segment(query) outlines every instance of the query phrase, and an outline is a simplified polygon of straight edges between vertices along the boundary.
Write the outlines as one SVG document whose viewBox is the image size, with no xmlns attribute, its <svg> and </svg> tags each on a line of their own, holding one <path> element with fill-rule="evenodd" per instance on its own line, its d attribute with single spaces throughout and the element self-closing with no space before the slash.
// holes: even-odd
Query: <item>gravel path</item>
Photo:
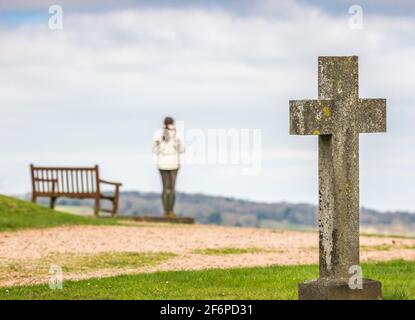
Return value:
<svg viewBox="0 0 415 320">
<path fill-rule="evenodd" d="M 301 264 L 318 263 L 318 238 L 316 233 L 277 230 L 199 225 L 173 225 L 142 223 L 135 223 L 128 226 L 82 226 L 0 233 L 0 263 L 26 262 L 30 264 L 31 259 L 42 259 L 50 254 L 61 253 L 94 254 L 105 252 L 171 252 L 178 255 L 155 266 L 129 269 L 103 270 L 65 274 L 65 279 L 80 279 L 129 273 L 162 271 L 167 270 L 187 270 L 257 266 Z M 415 260 L 415 239 L 405 239 L 389 237 L 361 237 L 361 244 L 364 249 L 361 254 L 363 261 L 378 261 L 398 259 Z M 19 276 L 18 270 L 13 274 L 5 275 L 3 269 L 3 275 L 0 279 L 0 286 L 45 282 L 49 275 Z M 196 254 L 193 250 L 211 248 L 230 248 L 259 248 L 258 252 L 252 253 L 217 255 Z M 378 247 L 388 245 L 388 250 Z M 0 276 L 2 271 L 0 266 Z"/>
</svg>

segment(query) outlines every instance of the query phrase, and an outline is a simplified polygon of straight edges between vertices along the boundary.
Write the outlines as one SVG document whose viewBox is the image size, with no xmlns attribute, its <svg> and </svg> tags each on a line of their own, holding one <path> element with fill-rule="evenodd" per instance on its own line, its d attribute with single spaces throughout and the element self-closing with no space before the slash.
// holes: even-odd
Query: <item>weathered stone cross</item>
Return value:
<svg viewBox="0 0 415 320">
<path fill-rule="evenodd" d="M 320 279 L 300 284 L 299 289 L 299 299 L 327 299 L 380 298 L 380 283 L 376 281 L 365 279 L 363 283 L 363 289 L 351 290 L 348 286 L 348 281 L 350 277 L 349 268 L 354 265 L 359 266 L 359 133 L 386 132 L 386 99 L 360 99 L 358 91 L 358 57 L 318 57 L 318 100 L 298 100 L 290 101 L 290 134 L 297 135 L 319 135 L 319 219 Z"/>
</svg>

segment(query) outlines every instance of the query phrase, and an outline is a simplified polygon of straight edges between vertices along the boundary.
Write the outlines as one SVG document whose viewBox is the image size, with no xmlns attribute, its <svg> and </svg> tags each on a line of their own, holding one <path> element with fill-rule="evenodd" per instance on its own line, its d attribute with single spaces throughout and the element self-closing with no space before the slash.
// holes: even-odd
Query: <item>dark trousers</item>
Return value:
<svg viewBox="0 0 415 320">
<path fill-rule="evenodd" d="M 166 214 L 169 214 L 174 213 L 175 195 L 175 189 L 176 179 L 178 171 L 178 169 L 172 170 L 165 170 L 159 169 L 161 175 L 163 187 L 163 191 L 161 197 L 165 215 Z"/>
</svg>

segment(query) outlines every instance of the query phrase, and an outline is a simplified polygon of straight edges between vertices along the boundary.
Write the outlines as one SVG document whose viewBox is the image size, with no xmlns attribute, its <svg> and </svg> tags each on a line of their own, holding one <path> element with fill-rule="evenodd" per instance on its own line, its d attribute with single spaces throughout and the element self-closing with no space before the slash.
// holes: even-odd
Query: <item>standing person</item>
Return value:
<svg viewBox="0 0 415 320">
<path fill-rule="evenodd" d="M 174 123 L 174 119 L 170 117 L 166 117 L 164 120 L 164 127 L 155 133 L 153 141 L 153 151 L 157 156 L 157 163 L 161 176 L 163 188 L 161 197 L 165 216 L 171 218 L 176 216 L 174 212 L 175 196 L 175 187 L 177 174 L 180 167 L 180 154 L 184 152 L 185 148 L 183 140 L 177 132 Z"/>
</svg>

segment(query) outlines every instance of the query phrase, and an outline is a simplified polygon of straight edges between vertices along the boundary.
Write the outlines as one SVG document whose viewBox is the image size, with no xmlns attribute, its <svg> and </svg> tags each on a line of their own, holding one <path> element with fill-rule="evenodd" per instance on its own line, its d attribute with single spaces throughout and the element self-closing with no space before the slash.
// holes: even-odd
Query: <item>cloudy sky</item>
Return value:
<svg viewBox="0 0 415 320">
<path fill-rule="evenodd" d="M 260 130 L 261 136 L 261 170 L 247 175 L 239 164 L 184 164 L 179 177 L 178 190 L 232 196 L 253 200 L 270 201 L 317 202 L 317 137 L 288 136 L 288 99 L 317 98 L 317 56 L 322 55 L 358 55 L 360 67 L 360 96 L 388 99 L 388 134 L 361 134 L 360 147 L 361 205 L 383 210 L 415 210 L 415 132 L 415 4 L 408 1 L 329 1 L 273 1 L 269 0 L 247 1 L 123 1 L 107 0 L 86 1 L 0 0 L 0 134 L 1 140 L 0 193 L 12 194 L 30 191 L 28 164 L 69 165 L 87 165 L 100 164 L 103 178 L 124 182 L 124 190 L 158 191 L 161 185 L 151 153 L 152 136 L 165 115 L 171 115 L 184 123 L 184 134 L 191 152 L 196 142 L 186 135 L 186 130 L 193 129 L 206 133 L 212 129 Z M 49 6 L 57 3 L 63 8 L 63 30 L 52 30 L 49 26 Z M 361 28 L 356 28 L 354 11 L 348 12 L 352 4 L 360 5 L 363 11 Z"/>
</svg>

